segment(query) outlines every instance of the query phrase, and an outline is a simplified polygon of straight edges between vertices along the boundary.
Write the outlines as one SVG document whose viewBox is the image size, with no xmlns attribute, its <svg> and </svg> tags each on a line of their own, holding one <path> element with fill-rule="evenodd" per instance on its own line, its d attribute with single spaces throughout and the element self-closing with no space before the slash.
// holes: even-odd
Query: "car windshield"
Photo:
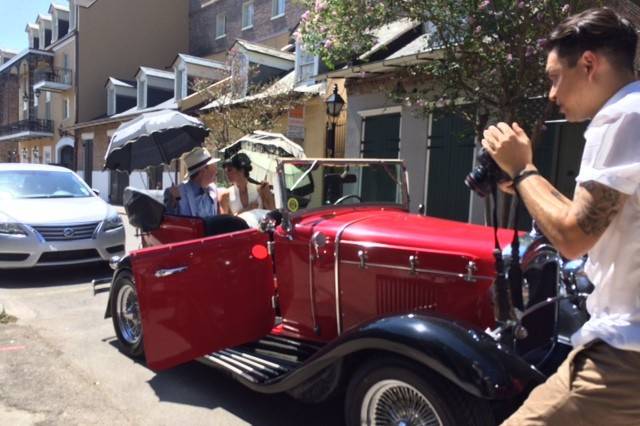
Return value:
<svg viewBox="0 0 640 426">
<path fill-rule="evenodd" d="M 18 199 L 41 198 L 67 198 L 88 197 L 92 195 L 90 189 L 73 173 L 61 171 L 21 170 L 11 170 L 7 171 L 0 171 L 0 199 Z"/>
<path fill-rule="evenodd" d="M 284 160 L 281 169 L 281 180 L 284 185 L 284 207 L 292 213 L 302 209 L 311 209 L 331 205 L 386 204 L 406 206 L 406 189 L 404 168 L 400 161 L 357 161 L 321 159 L 317 160 Z"/>
</svg>

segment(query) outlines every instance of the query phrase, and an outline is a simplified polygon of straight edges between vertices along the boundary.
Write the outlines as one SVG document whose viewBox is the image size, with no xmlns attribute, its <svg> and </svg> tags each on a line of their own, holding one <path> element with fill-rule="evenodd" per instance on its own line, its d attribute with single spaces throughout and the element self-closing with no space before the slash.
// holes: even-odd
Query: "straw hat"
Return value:
<svg viewBox="0 0 640 426">
<path fill-rule="evenodd" d="M 207 149 L 203 147 L 197 147 L 183 156 L 183 160 L 185 164 L 187 171 L 185 178 L 189 178 L 194 175 L 203 168 L 211 164 L 217 163 L 219 160 L 218 158 L 212 157 Z"/>
</svg>

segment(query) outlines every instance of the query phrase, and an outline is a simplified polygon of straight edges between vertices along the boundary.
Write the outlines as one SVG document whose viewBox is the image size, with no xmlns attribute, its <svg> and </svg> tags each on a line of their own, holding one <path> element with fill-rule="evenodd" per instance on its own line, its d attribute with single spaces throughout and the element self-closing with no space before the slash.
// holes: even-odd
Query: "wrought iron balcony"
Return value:
<svg viewBox="0 0 640 426">
<path fill-rule="evenodd" d="M 44 71 L 37 71 L 34 76 L 35 83 L 33 87 L 34 91 L 43 91 L 60 92 L 68 90 L 73 86 L 73 71 L 70 69 L 54 67 L 52 69 Z"/>
<path fill-rule="evenodd" d="M 52 120 L 36 119 L 27 119 L 5 125 L 0 125 L 0 141 L 11 140 L 20 140 L 34 138 L 49 137 L 53 136 L 54 125 Z"/>
</svg>

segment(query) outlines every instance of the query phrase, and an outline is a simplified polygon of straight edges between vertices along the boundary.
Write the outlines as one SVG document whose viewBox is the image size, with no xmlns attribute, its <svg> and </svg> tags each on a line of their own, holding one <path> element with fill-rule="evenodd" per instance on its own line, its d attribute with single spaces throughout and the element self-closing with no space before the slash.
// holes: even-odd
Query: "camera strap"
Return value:
<svg viewBox="0 0 640 426">
<path fill-rule="evenodd" d="M 498 233 L 497 194 L 497 184 L 493 182 L 491 186 L 492 206 L 492 214 L 494 233 L 494 238 L 495 248 L 493 253 L 495 261 L 496 279 L 494 285 L 494 301 L 495 315 L 497 322 L 505 324 L 514 319 L 512 304 L 510 293 L 510 284 L 507 279 L 504 267 L 504 263 L 498 237 Z"/>
<path fill-rule="evenodd" d="M 513 305 L 515 307 L 521 311 L 524 310 L 524 306 L 522 289 L 523 279 L 520 261 L 520 248 L 518 230 L 517 228 L 519 219 L 519 197 L 516 192 L 513 205 L 514 213 L 513 238 L 511 244 L 511 261 L 508 275 Z"/>
</svg>

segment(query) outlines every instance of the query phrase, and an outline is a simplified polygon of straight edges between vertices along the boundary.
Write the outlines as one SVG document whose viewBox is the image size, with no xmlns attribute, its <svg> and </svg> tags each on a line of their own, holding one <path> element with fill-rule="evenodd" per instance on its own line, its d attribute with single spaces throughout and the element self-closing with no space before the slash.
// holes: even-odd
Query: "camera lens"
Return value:
<svg viewBox="0 0 640 426">
<path fill-rule="evenodd" d="M 483 148 L 478 152 L 477 162 L 477 166 L 473 168 L 471 172 L 466 176 L 464 181 L 466 186 L 481 197 L 484 197 L 491 193 L 494 185 L 501 182 L 509 180 L 509 176 L 502 171 L 484 148 Z"/>
<path fill-rule="evenodd" d="M 488 170 L 483 164 L 479 164 L 466 176 L 464 182 L 467 187 L 471 190 L 478 194 L 480 197 L 484 197 L 489 194 L 491 190 L 491 186 L 489 180 L 487 179 L 488 175 Z"/>
</svg>

